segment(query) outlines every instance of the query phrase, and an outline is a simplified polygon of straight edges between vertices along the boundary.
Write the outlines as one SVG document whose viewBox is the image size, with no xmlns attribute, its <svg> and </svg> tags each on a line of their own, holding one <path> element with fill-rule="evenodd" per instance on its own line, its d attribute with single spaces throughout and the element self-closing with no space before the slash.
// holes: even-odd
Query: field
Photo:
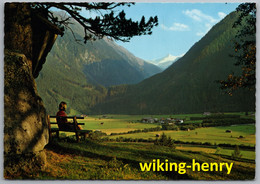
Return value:
<svg viewBox="0 0 260 184">
<path fill-rule="evenodd" d="M 96 130 L 100 130 L 108 134 L 115 133 L 125 132 L 133 130 L 140 129 L 156 127 L 159 125 L 152 124 L 138 123 L 137 120 L 141 120 L 142 116 L 138 116 L 120 115 L 109 115 L 104 118 L 103 116 L 92 116 L 88 117 L 84 120 L 79 120 L 79 122 L 84 122 L 85 124 L 84 129 Z"/>
<path fill-rule="evenodd" d="M 213 145 L 224 144 L 254 146 L 256 142 L 255 137 L 255 125 L 240 125 L 226 126 L 214 127 L 198 128 L 194 130 L 186 131 L 177 131 L 165 130 L 161 131 L 149 132 L 134 133 L 130 134 L 114 135 L 109 135 L 112 133 L 126 133 L 129 131 L 138 130 L 142 130 L 146 128 L 152 128 L 157 127 L 162 125 L 159 124 L 143 123 L 139 120 L 146 117 L 157 118 L 172 118 L 172 117 L 186 120 L 185 122 L 190 124 L 195 123 L 199 123 L 203 120 L 190 120 L 190 117 L 205 117 L 201 114 L 182 114 L 180 115 L 106 115 L 88 116 L 87 118 L 78 120 L 80 122 L 85 122 L 83 129 L 94 130 L 92 131 L 99 130 L 107 134 L 108 139 L 121 139 L 127 138 L 138 139 L 155 140 L 157 134 L 161 135 L 164 133 L 169 136 L 176 141 L 202 143 L 209 143 L 214 146 L 199 146 L 177 145 L 177 149 L 182 150 L 198 151 L 208 153 L 215 153 L 218 147 Z M 255 151 L 241 150 L 243 158 L 251 159 L 255 160 Z M 234 150 L 225 148 L 218 150 L 218 154 L 226 155 L 230 155 Z M 247 117 L 242 113 L 225 113 L 231 115 L 239 115 L 242 117 Z M 226 130 L 231 130 L 233 133 L 226 133 Z M 73 135 L 73 133 L 65 133 L 68 135 Z M 56 121 L 53 118 L 52 121 Z M 244 138 L 240 138 L 241 135 Z"/>
<path fill-rule="evenodd" d="M 167 118 L 172 117 L 186 120 L 189 124 L 196 123 L 200 123 L 200 120 L 192 121 L 189 117 L 204 117 L 199 114 L 194 114 L 186 115 L 152 115 L 122 115 L 90 116 L 78 121 L 86 123 L 82 128 L 95 131 L 100 130 L 108 135 L 100 137 L 89 138 L 85 141 L 78 143 L 73 142 L 73 134 L 62 133 L 60 140 L 55 140 L 46 148 L 47 158 L 49 162 L 45 172 L 39 174 L 33 178 L 44 179 L 120 179 L 126 180 L 131 179 L 165 180 L 174 179 L 230 180 L 234 180 L 254 179 L 255 163 L 255 152 L 253 148 L 256 144 L 255 135 L 255 125 L 251 124 L 227 126 L 197 128 L 189 131 L 177 130 L 165 130 L 134 133 L 127 133 L 128 131 L 149 129 L 157 127 L 162 125 L 155 123 L 142 123 L 140 120 L 145 117 Z M 155 159 L 168 160 L 179 162 L 185 162 L 189 164 L 195 159 L 202 163 L 207 162 L 223 162 L 234 163 L 234 168 L 230 174 L 215 172 L 195 172 L 188 170 L 185 174 L 181 174 L 170 172 L 140 172 L 139 162 L 150 162 Z M 175 148 L 165 146 L 153 145 L 157 134 L 169 136 L 176 142 Z M 239 146 L 240 157 L 232 157 L 235 149 L 235 144 Z M 227 144 L 230 146 L 218 146 L 221 144 Z M 231 133 L 226 133 L 226 130 L 231 130 Z M 117 135 L 109 135 L 112 133 L 117 133 Z M 69 139 L 64 137 L 69 135 Z"/>
<path fill-rule="evenodd" d="M 185 141 L 192 142 L 201 142 L 203 143 L 208 142 L 212 144 L 217 144 L 224 143 L 238 145 L 242 144 L 245 145 L 254 146 L 255 144 L 255 126 L 253 125 L 236 125 L 238 126 L 220 127 L 198 128 L 198 129 L 187 131 L 169 131 L 171 130 L 165 131 L 151 132 L 143 133 L 127 134 L 123 135 L 109 136 L 112 138 L 120 137 L 129 138 L 143 138 L 147 139 L 151 138 L 155 139 L 156 134 L 160 134 L 164 133 L 168 136 L 170 136 L 175 140 Z M 224 132 L 227 130 L 232 130 L 232 133 L 228 133 Z M 239 138 L 239 136 L 243 136 L 243 138 Z"/>
</svg>

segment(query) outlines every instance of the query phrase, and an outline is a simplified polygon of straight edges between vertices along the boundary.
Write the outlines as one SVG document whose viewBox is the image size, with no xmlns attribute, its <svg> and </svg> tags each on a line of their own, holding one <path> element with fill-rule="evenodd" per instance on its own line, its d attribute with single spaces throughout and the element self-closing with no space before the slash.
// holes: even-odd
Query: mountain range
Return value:
<svg viewBox="0 0 260 184">
<path fill-rule="evenodd" d="M 240 67 L 234 66 L 235 58 L 230 56 L 234 51 L 233 42 L 238 30 L 232 27 L 232 26 L 239 16 L 235 11 L 227 16 L 220 22 L 213 27 L 202 39 L 193 45 L 187 53 L 172 64 L 162 72 L 157 66 L 148 63 L 134 56 L 123 48 L 106 39 L 97 41 L 84 45 L 76 43 L 73 37 L 69 34 L 65 34 L 63 38 L 59 38 L 56 42 L 43 67 L 37 80 L 38 90 L 47 108 L 47 111 L 52 114 L 57 111 L 57 106 L 60 101 L 67 101 L 70 114 L 102 114 L 106 113 L 123 114 L 164 114 L 187 113 L 218 112 L 243 111 L 255 111 L 255 91 L 238 90 L 231 98 L 221 90 L 216 80 L 226 79 L 231 72 L 240 73 Z M 165 60 L 158 60 L 157 63 L 164 63 Z M 74 30 L 80 29 L 76 26 Z"/>
<path fill-rule="evenodd" d="M 238 30 L 232 27 L 238 17 L 238 13 L 234 12 L 227 16 L 220 22 L 213 27 L 202 39 L 193 45 L 187 53 L 163 72 L 155 75 L 135 85 L 127 86 L 110 89 L 105 100 L 95 106 L 94 111 L 98 113 L 145 114 L 164 114 L 187 113 L 218 112 L 243 111 L 255 111 L 255 91 L 239 90 L 232 95 L 234 96 L 229 96 L 222 91 L 216 81 L 226 79 L 228 75 L 232 73 L 237 74 L 241 73 L 241 68 L 234 65 L 236 59 L 230 56 L 234 51 L 234 44 L 235 36 Z"/>
<path fill-rule="evenodd" d="M 63 37 L 58 37 L 51 51 L 48 56 L 41 72 L 36 81 L 38 88 L 40 94 L 47 107 L 47 111 L 50 113 L 57 111 L 57 105 L 62 101 L 68 102 L 72 112 L 79 113 L 87 111 L 88 112 L 92 106 L 104 98 L 107 90 L 106 87 L 125 84 L 135 84 L 153 75 L 162 71 L 160 68 L 137 57 L 122 47 L 118 45 L 113 41 L 106 38 L 90 42 L 86 44 L 77 40 L 83 39 L 83 31 L 80 25 L 75 22 L 71 27 L 73 33 L 68 30 L 65 33 Z"/>
</svg>

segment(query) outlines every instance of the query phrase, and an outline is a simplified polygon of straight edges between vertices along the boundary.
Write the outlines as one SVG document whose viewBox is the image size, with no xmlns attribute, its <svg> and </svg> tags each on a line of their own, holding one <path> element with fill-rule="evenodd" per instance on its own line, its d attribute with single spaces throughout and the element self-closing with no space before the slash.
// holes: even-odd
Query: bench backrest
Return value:
<svg viewBox="0 0 260 184">
<path fill-rule="evenodd" d="M 48 117 L 49 121 L 48 119 L 49 123 L 49 129 L 52 123 L 53 124 L 57 124 L 59 128 L 60 131 L 73 131 L 73 132 L 77 130 L 77 125 L 84 125 L 84 123 L 79 123 L 78 124 L 77 119 L 84 119 L 84 117 L 68 116 L 67 117 L 61 116 L 50 116 Z M 65 123 L 66 125 L 63 124 L 63 123 L 59 123 L 59 118 L 62 119 L 66 118 L 67 119 L 73 119 L 73 122 L 71 123 Z M 55 118 L 56 120 L 56 122 L 50 122 L 50 118 Z M 62 122 L 62 120 L 60 121 Z"/>
</svg>

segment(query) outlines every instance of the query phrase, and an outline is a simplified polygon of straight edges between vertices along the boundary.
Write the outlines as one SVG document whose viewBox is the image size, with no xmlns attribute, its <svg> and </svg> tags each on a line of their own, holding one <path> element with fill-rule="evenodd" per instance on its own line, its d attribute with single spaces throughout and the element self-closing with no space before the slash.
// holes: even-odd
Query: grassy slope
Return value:
<svg viewBox="0 0 260 184">
<path fill-rule="evenodd" d="M 224 156 L 231 156 L 234 151 L 233 149 L 220 148 L 210 147 L 201 146 L 183 145 L 177 145 L 176 149 L 178 150 L 189 151 L 201 152 L 213 154 L 216 154 Z M 240 150 L 241 156 L 242 154 L 241 158 L 249 159 L 251 160 L 255 160 L 255 153 L 254 151 L 250 151 Z"/>
<path fill-rule="evenodd" d="M 216 147 L 197 146 L 187 145 L 177 145 L 175 152 L 172 148 L 155 146 L 150 143 L 144 143 L 106 142 L 100 143 L 87 141 L 79 143 L 68 143 L 65 138 L 63 141 L 55 142 L 46 149 L 48 164 L 45 170 L 41 173 L 33 173 L 31 177 L 38 179 L 121 179 L 125 180 L 130 179 L 163 179 L 192 179 L 215 180 L 254 179 L 255 166 L 254 162 L 255 156 L 255 151 L 249 151 L 241 150 L 242 158 L 238 161 L 231 160 L 231 155 L 234 150 L 218 148 L 218 155 L 213 154 L 217 151 Z M 238 125 L 240 126 L 221 127 L 199 128 L 193 131 L 163 131 L 176 140 L 202 142 L 239 144 L 250 145 L 255 145 L 255 125 Z M 163 161 L 167 159 L 171 162 L 186 162 L 190 164 L 191 160 L 195 159 L 200 162 L 234 162 L 234 167 L 230 175 L 223 172 L 193 172 L 189 170 L 183 176 L 175 172 L 141 172 L 139 166 L 139 162 L 150 162 L 154 159 L 159 159 Z M 79 120 L 86 123 L 84 128 L 91 129 L 99 129 L 105 132 L 109 133 L 117 131 L 120 132 L 126 132 L 132 129 L 142 129 L 158 125 L 153 124 L 135 123 L 143 117 L 151 117 L 147 115 L 138 115 L 134 116 L 124 115 L 107 115 L 105 118 L 101 116 L 91 116 L 83 120 Z M 132 138 L 154 138 L 158 132 L 150 132 L 146 133 L 141 133 L 121 135 L 116 137 L 130 136 Z M 190 117 L 203 116 L 199 114 L 183 115 L 164 115 L 156 116 L 157 118 L 164 117 L 171 117 L 186 118 L 188 121 Z M 225 133 L 226 128 L 232 130 L 232 134 Z M 245 138 L 241 139 L 236 138 L 242 134 Z M 117 136 L 110 136 L 111 139 Z M 103 125 L 99 124 L 104 121 Z"/>
<path fill-rule="evenodd" d="M 184 151 L 175 151 L 171 148 L 154 146 L 153 144 L 135 143 L 97 143 L 88 141 L 86 142 L 77 143 L 57 142 L 49 145 L 46 151 L 47 152 L 48 164 L 44 172 L 38 174 L 33 178 L 42 179 L 117 179 L 115 180 L 121 179 L 125 180 L 130 179 L 187 179 L 218 180 L 249 179 L 254 179 L 254 173 L 255 163 L 247 161 L 238 161 L 230 160 L 230 157 L 223 158 L 219 156 L 200 152 Z M 139 166 L 139 162 L 152 162 L 153 159 L 159 159 L 164 162 L 166 158 L 171 162 L 185 162 L 190 165 L 192 159 L 196 159 L 196 162 L 209 162 L 207 163 L 216 162 L 233 162 L 234 165 L 230 175 L 227 175 L 225 170 L 222 172 L 193 172 L 189 170 L 184 174 L 179 174 L 176 172 L 141 172 Z"/>
</svg>

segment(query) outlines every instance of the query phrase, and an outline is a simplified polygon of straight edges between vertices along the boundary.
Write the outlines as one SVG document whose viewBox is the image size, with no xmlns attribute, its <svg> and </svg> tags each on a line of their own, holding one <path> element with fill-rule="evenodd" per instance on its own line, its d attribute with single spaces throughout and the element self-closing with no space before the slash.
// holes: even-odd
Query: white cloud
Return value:
<svg viewBox="0 0 260 184">
<path fill-rule="evenodd" d="M 189 26 L 184 24 L 178 23 L 172 23 L 174 24 L 170 27 L 168 27 L 163 24 L 161 24 L 161 28 L 164 30 L 171 31 L 186 31 L 190 30 Z"/>
<path fill-rule="evenodd" d="M 197 31 L 196 36 L 200 36 L 201 37 L 205 35 L 207 33 L 203 32 L 198 32 Z"/>
<path fill-rule="evenodd" d="M 184 14 L 189 17 L 196 21 L 207 21 L 212 23 L 216 23 L 218 20 L 213 18 L 213 17 L 203 13 L 200 10 L 196 9 L 192 9 L 194 10 L 189 10 L 183 11 L 183 15 Z"/>
<path fill-rule="evenodd" d="M 228 14 L 226 14 L 223 12 L 218 12 L 218 15 L 220 19 L 222 19 Z"/>
<path fill-rule="evenodd" d="M 191 18 L 195 21 L 197 22 L 201 22 L 204 30 L 200 30 L 197 32 L 196 33 L 197 36 L 204 36 L 212 27 L 215 24 L 226 16 L 227 15 L 223 12 L 218 12 L 218 18 L 216 18 L 216 19 L 209 15 L 205 14 L 201 11 L 197 9 L 193 9 L 191 10 L 186 10 L 182 12 L 185 15 Z"/>
<path fill-rule="evenodd" d="M 183 11 L 184 14 L 190 17 L 194 20 L 197 21 L 201 21 L 201 17 L 199 15 L 201 12 L 199 10 L 195 9 L 191 10 L 192 11 L 189 10 Z"/>
</svg>

